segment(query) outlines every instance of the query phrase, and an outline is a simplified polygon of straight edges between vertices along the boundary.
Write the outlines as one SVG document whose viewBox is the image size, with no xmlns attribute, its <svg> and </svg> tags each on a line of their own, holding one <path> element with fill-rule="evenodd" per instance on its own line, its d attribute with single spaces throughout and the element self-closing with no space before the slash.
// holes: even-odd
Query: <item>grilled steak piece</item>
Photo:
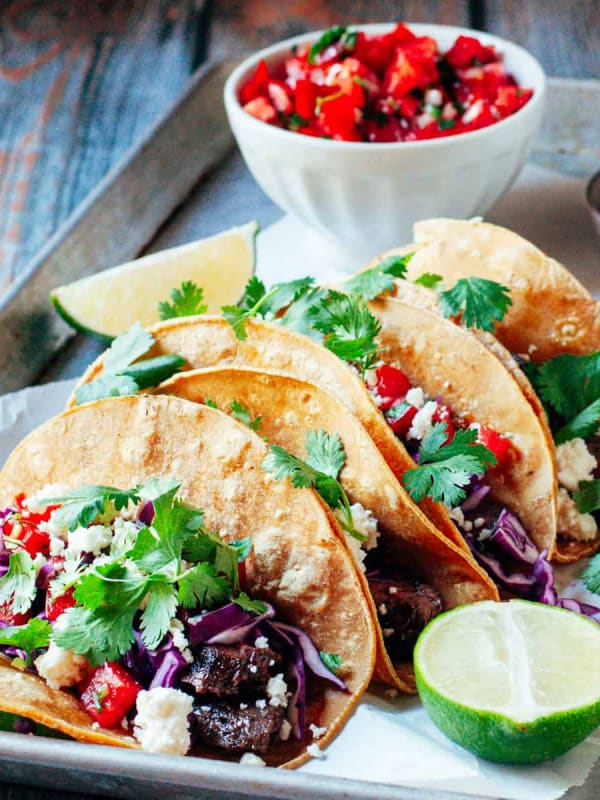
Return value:
<svg viewBox="0 0 600 800">
<path fill-rule="evenodd" d="M 281 707 L 273 707 L 265 703 L 265 708 L 258 708 L 253 705 L 232 706 L 224 703 L 204 704 L 194 706 L 193 738 L 195 742 L 229 751 L 251 751 L 261 753 L 266 752 L 278 734 L 284 718 L 285 710 Z"/>
<path fill-rule="evenodd" d="M 180 679 L 182 683 L 191 686 L 197 694 L 210 693 L 219 697 L 264 691 L 270 677 L 269 670 L 281 661 L 280 655 L 268 647 L 260 648 L 248 645 L 231 646 L 225 645 L 200 645 L 194 648 L 194 662 L 189 669 Z"/>
<path fill-rule="evenodd" d="M 438 593 L 427 585 L 414 580 L 385 578 L 380 576 L 368 578 L 370 589 L 377 609 L 378 619 L 383 631 L 386 649 L 392 661 L 410 660 L 418 635 L 429 622 L 442 611 L 442 600 Z"/>
</svg>

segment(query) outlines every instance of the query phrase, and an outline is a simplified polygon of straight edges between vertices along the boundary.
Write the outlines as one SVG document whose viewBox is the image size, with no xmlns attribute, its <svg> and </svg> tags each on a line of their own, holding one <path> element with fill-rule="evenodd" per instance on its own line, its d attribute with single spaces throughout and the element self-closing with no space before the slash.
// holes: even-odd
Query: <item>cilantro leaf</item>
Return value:
<svg viewBox="0 0 600 800">
<path fill-rule="evenodd" d="M 10 555 L 8 571 L 0 580 L 0 605 L 8 604 L 14 614 L 25 613 L 30 607 L 36 592 L 35 586 L 36 574 L 32 559 L 28 552 L 24 550 L 18 550 Z"/>
<path fill-rule="evenodd" d="M 314 462 L 304 461 L 277 445 L 271 445 L 269 454 L 263 461 L 263 469 L 273 474 L 277 480 L 289 478 L 294 488 L 314 488 L 331 509 L 340 509 L 342 516 L 338 518 L 343 529 L 359 541 L 364 541 L 368 538 L 354 526 L 349 499 L 341 483 L 337 480 L 337 476 L 345 460 L 345 454 L 338 436 L 334 434 L 330 437 L 323 431 L 311 431 L 307 436 L 306 446 L 308 457 Z M 327 468 L 327 472 L 318 469 L 314 464 Z M 344 459 L 340 459 L 339 447 Z"/>
<path fill-rule="evenodd" d="M 145 597 L 146 603 L 141 615 L 140 625 L 143 642 L 150 649 L 155 649 L 159 646 L 169 629 L 171 621 L 175 616 L 177 607 L 177 592 L 171 584 L 165 581 L 153 580 Z"/>
<path fill-rule="evenodd" d="M 462 314 L 462 321 L 466 327 L 474 327 L 485 331 L 494 332 L 494 322 L 502 320 L 512 302 L 509 295 L 510 290 L 497 282 L 482 278 L 473 277 L 459 279 L 451 289 L 441 292 L 439 296 L 439 302 L 442 313 L 446 318 Z"/>
<path fill-rule="evenodd" d="M 308 63 L 314 65 L 317 63 L 316 58 L 319 54 L 333 44 L 340 40 L 345 33 L 347 29 L 345 26 L 335 25 L 326 30 L 311 46 L 308 55 Z"/>
<path fill-rule="evenodd" d="M 236 549 L 238 563 L 245 561 L 248 557 L 251 551 L 252 547 L 252 541 L 250 536 L 231 542 L 229 545 Z"/>
<path fill-rule="evenodd" d="M 264 317 L 267 314 L 275 315 L 284 308 L 286 308 L 310 291 L 314 289 L 314 278 L 310 277 L 306 277 L 287 282 L 275 283 L 271 289 L 276 290 L 269 299 L 261 307 L 261 312 Z"/>
<path fill-rule="evenodd" d="M 123 371 L 123 375 L 118 377 L 127 377 L 132 378 L 135 382 L 138 390 L 143 390 L 150 387 L 155 386 L 168 379 L 185 365 L 185 359 L 178 355 L 172 354 L 166 354 L 153 358 L 140 361 L 128 367 Z"/>
<path fill-rule="evenodd" d="M 591 513 L 600 509 L 600 478 L 586 481 L 580 481 L 578 485 L 578 490 L 573 495 L 573 499 L 577 508 L 580 513 Z"/>
<path fill-rule="evenodd" d="M 218 410 L 218 406 L 216 402 L 213 399 L 206 397 L 203 402 L 205 406 Z"/>
<path fill-rule="evenodd" d="M 443 276 L 433 273 L 426 272 L 421 275 L 414 280 L 414 284 L 421 285 L 427 288 L 436 288 L 443 280 Z"/>
<path fill-rule="evenodd" d="M 9 645 L 24 650 L 27 654 L 27 663 L 31 664 L 31 653 L 38 649 L 46 647 L 49 645 L 52 628 L 50 624 L 47 620 L 43 620 L 37 617 L 33 617 L 24 625 L 4 628 L 0 628 L 0 644 L 5 645 Z"/>
<path fill-rule="evenodd" d="M 221 306 L 222 315 L 232 327 L 236 336 L 241 341 L 247 340 L 246 322 L 251 318 L 256 316 L 262 304 L 266 302 L 277 290 L 273 288 L 269 293 L 264 295 L 257 301 L 255 305 L 247 309 L 234 305 Z"/>
<path fill-rule="evenodd" d="M 320 651 L 320 658 L 323 663 L 329 670 L 335 674 L 340 668 L 342 664 L 342 659 L 340 655 L 324 651 Z"/>
<path fill-rule="evenodd" d="M 230 405 L 230 413 L 238 420 L 244 424 L 253 431 L 257 432 L 260 428 L 262 421 L 261 416 L 258 416 L 253 419 L 247 407 L 239 401 L 234 399 Z"/>
<path fill-rule="evenodd" d="M 75 393 L 75 400 L 77 405 L 111 397 L 128 396 L 136 394 L 139 388 L 135 380 L 129 376 L 108 374 L 106 375 L 101 375 L 88 383 L 83 384 L 77 387 Z"/>
<path fill-rule="evenodd" d="M 123 334 L 115 338 L 104 356 L 103 369 L 105 374 L 119 374 L 131 364 L 147 352 L 153 346 L 155 342 L 151 334 L 146 331 L 139 322 L 136 322 Z"/>
<path fill-rule="evenodd" d="M 309 430 L 306 437 L 306 442 L 307 462 L 314 468 L 335 479 L 337 478 L 346 460 L 344 448 L 338 433 L 329 434 L 323 430 Z"/>
<path fill-rule="evenodd" d="M 596 594 L 600 594 L 600 553 L 599 553 L 591 557 L 581 575 L 587 589 Z"/>
<path fill-rule="evenodd" d="M 563 354 L 540 364 L 530 363 L 526 365 L 525 370 L 536 391 L 548 409 L 556 413 L 566 421 L 570 420 L 600 398 L 600 351 L 587 355 L 580 356 Z"/>
<path fill-rule="evenodd" d="M 125 566 L 115 563 L 99 565 L 82 576 L 73 593 L 78 605 L 64 612 L 54 630 L 53 639 L 60 646 L 86 656 L 94 666 L 114 660 L 127 652 L 134 640 L 133 621 L 138 608 L 148 589 L 149 578 L 133 572 Z"/>
<path fill-rule="evenodd" d="M 239 585 L 238 567 L 239 555 L 237 548 L 222 540 L 218 533 L 209 531 L 202 531 L 194 534 L 185 541 L 183 555 L 186 561 L 194 563 L 203 562 L 214 564 L 218 572 L 225 576 L 230 586 L 237 592 Z"/>
<path fill-rule="evenodd" d="M 244 293 L 238 304 L 239 308 L 247 311 L 257 305 L 267 294 L 266 288 L 263 282 L 254 274 L 248 281 L 244 289 Z"/>
<path fill-rule="evenodd" d="M 492 451 L 480 444 L 475 443 L 477 433 L 474 429 L 457 430 L 451 442 L 444 444 L 447 437 L 446 423 L 436 423 L 430 429 L 421 443 L 419 450 L 418 466 L 406 472 L 403 477 L 403 482 L 412 499 L 417 502 L 428 496 L 451 507 L 460 503 L 466 496 L 464 489 L 469 483 L 472 475 L 481 475 L 491 466 L 496 464 L 497 460 Z"/>
<path fill-rule="evenodd" d="M 205 609 L 209 609 L 220 603 L 224 602 L 228 597 L 231 588 L 226 578 L 220 574 L 215 566 L 208 563 L 202 562 L 197 564 L 181 576 L 179 582 L 178 601 L 186 608 L 193 608 L 199 606 Z"/>
<path fill-rule="evenodd" d="M 204 302 L 204 292 L 202 288 L 197 286 L 193 281 L 184 281 L 179 289 L 173 288 L 170 293 L 171 303 L 164 301 L 159 302 L 158 307 L 160 319 L 163 320 L 179 317 L 191 316 L 199 314 L 205 314 L 208 308 Z"/>
<path fill-rule="evenodd" d="M 231 600 L 246 611 L 257 615 L 261 615 L 267 610 L 267 606 L 261 601 L 251 599 L 245 592 L 241 592 Z"/>
<path fill-rule="evenodd" d="M 64 527 L 71 531 L 79 527 L 88 527 L 94 523 L 98 517 L 107 514 L 112 514 L 112 509 L 119 511 L 127 507 L 130 502 L 138 503 L 140 499 L 139 486 L 125 491 L 117 488 L 99 485 L 87 485 L 66 493 L 60 497 L 44 498 L 46 505 L 60 503 L 61 507 L 52 512 L 52 520 L 60 527 Z"/>
<path fill-rule="evenodd" d="M 402 256 L 388 256 L 382 259 L 373 267 L 357 274 L 343 285 L 346 291 L 350 295 L 360 295 L 366 300 L 372 299 L 387 291 L 391 291 L 394 286 L 394 279 L 406 277 L 407 265 L 413 253 Z"/>
<path fill-rule="evenodd" d="M 321 301 L 310 310 L 314 328 L 325 335 L 324 345 L 340 358 L 357 366 L 363 374 L 375 365 L 379 351 L 376 338 L 381 329 L 381 324 L 369 310 L 365 300 L 359 296 L 350 296 L 337 292 L 331 291 L 326 299 Z"/>
<path fill-rule="evenodd" d="M 278 323 L 287 328 L 306 335 L 320 343 L 323 339 L 323 335 L 313 328 L 311 317 L 311 309 L 328 296 L 328 290 L 317 287 L 313 287 L 295 299 L 282 316 L 278 319 Z"/>
<path fill-rule="evenodd" d="M 576 438 L 587 439 L 595 434 L 600 427 L 600 398 L 593 402 L 572 419 L 555 434 L 555 441 L 557 445 Z"/>
</svg>

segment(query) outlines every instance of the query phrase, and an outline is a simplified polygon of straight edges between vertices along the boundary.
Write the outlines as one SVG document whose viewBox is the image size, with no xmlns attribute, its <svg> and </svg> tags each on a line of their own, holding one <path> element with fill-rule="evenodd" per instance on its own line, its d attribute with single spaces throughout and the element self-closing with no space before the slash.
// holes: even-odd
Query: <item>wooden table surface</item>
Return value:
<svg viewBox="0 0 600 800">
<path fill-rule="evenodd" d="M 59 0 L 14 0 L 0 5 L 0 292 L 24 270 L 30 258 L 167 105 L 182 91 L 191 72 L 203 61 L 238 56 L 276 40 L 335 23 L 400 20 L 454 24 L 485 30 L 517 41 L 535 54 L 551 77 L 600 78 L 600 0 L 470 0 L 411 0 L 402 3 L 383 0 L 280 0 L 276 4 L 258 0 L 87 0 L 72 4 Z M 153 245 L 194 238 L 238 222 L 240 217 L 259 216 L 265 225 L 279 213 L 250 181 L 239 158 L 233 157 L 215 177 L 203 182 Z M 76 373 L 82 354 L 89 359 L 97 348 L 76 338 L 46 374 L 46 379 Z M 0 782 L 0 800 L 57 800 L 66 794 L 39 788 L 28 788 Z M 69 794 L 68 798 L 92 798 L 96 795 Z M 572 797 L 592 798 L 582 789 Z M 235 194 L 244 181 L 244 197 Z M 227 193 L 228 203 L 219 202 Z"/>
</svg>

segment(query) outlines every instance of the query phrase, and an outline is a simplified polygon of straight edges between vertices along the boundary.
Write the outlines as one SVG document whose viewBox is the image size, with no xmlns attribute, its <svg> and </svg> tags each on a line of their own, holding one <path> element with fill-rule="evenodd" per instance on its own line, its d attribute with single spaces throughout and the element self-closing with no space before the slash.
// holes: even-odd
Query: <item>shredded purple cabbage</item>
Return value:
<svg viewBox="0 0 600 800">
<path fill-rule="evenodd" d="M 165 651 L 160 665 L 154 675 L 149 687 L 150 689 L 162 687 L 163 688 L 173 688 L 181 670 L 188 664 L 181 653 L 172 643 L 171 647 Z"/>
<path fill-rule="evenodd" d="M 519 597 L 571 610 L 586 616 L 600 624 L 600 608 L 569 598 L 560 598 L 554 585 L 555 577 L 553 568 L 547 559 L 548 549 L 539 552 L 527 534 L 520 521 L 515 515 L 504 508 L 500 513 L 488 538 L 480 539 L 469 533 L 465 533 L 465 537 L 476 559 L 501 586 Z M 521 569 L 512 571 L 504 566 L 507 561 L 513 564 L 517 562 Z"/>
<path fill-rule="evenodd" d="M 467 512 L 475 510 L 481 504 L 482 500 L 486 497 L 490 490 L 488 485 L 479 483 L 476 479 L 467 490 L 467 497 L 461 506 L 462 511 Z"/>
<path fill-rule="evenodd" d="M 139 511 L 138 516 L 138 521 L 148 526 L 151 525 L 155 514 L 153 502 L 148 499 L 143 505 Z"/>
</svg>

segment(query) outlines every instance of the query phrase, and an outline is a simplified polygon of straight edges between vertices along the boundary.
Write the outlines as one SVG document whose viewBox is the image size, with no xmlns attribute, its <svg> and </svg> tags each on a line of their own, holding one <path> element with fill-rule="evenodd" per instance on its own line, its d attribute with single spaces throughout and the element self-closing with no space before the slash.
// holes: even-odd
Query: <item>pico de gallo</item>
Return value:
<svg viewBox="0 0 600 800">
<path fill-rule="evenodd" d="M 203 527 L 203 513 L 177 500 L 178 481 L 153 479 L 128 491 L 104 486 L 86 486 L 70 491 L 55 485 L 29 497 L 21 494 L 0 513 L 0 662 L 8 659 L 13 667 L 39 675 L 52 690 L 64 690 L 78 699 L 94 727 L 112 729 L 133 739 L 142 749 L 183 755 L 211 753 L 258 765 L 280 741 L 303 740 L 308 730 L 326 732 L 305 699 L 315 678 L 345 692 L 346 684 L 334 671 L 344 667 L 336 654 L 320 653 L 305 631 L 277 620 L 272 604 L 251 598 L 242 591 L 243 566 L 252 546 L 249 539 L 230 545 Z M 18 716 L 10 722 L 14 731 L 34 732 L 34 724 Z"/>
<path fill-rule="evenodd" d="M 342 26 L 331 27 L 315 43 L 296 46 L 282 64 L 270 70 L 264 60 L 260 61 L 254 75 L 240 88 L 239 99 L 244 109 L 259 120 L 278 127 L 310 136 L 353 142 L 409 142 L 455 135 L 489 126 L 513 114 L 528 102 L 533 93 L 533 89 L 520 87 L 503 63 L 502 55 L 491 45 L 485 45 L 476 37 L 460 35 L 449 50 L 441 52 L 436 40 L 429 36 L 417 36 L 405 25 L 400 23 L 387 34 L 371 35 Z"/>
</svg>

